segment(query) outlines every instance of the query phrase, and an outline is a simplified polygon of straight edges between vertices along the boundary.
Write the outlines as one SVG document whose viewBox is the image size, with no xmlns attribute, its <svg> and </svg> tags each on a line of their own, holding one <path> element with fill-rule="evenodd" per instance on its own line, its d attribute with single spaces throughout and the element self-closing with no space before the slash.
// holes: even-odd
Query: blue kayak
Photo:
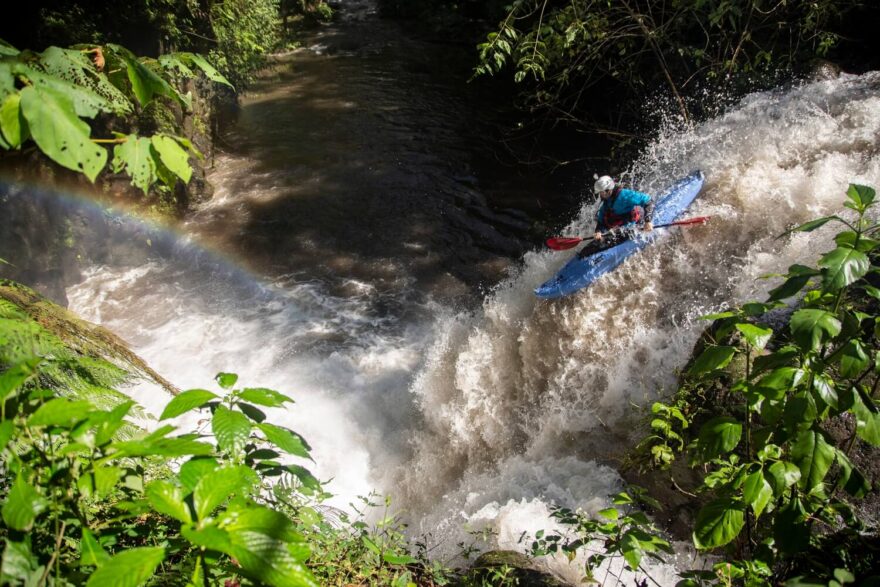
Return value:
<svg viewBox="0 0 880 587">
<path fill-rule="evenodd" d="M 613 270 L 632 254 L 646 246 L 657 238 L 657 232 L 644 233 L 640 232 L 636 237 L 582 259 L 575 256 L 553 277 L 535 290 L 537 296 L 543 298 L 556 298 L 570 294 L 588 286 L 601 276 Z M 656 199 L 653 221 L 655 226 L 672 222 L 691 204 L 698 194 L 704 182 L 704 175 L 699 170 L 675 183 Z"/>
</svg>

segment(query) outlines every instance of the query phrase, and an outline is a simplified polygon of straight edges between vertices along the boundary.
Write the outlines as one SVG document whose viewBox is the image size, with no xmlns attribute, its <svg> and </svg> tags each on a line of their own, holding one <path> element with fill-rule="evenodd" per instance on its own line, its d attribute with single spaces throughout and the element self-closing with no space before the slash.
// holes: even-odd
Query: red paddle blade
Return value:
<svg viewBox="0 0 880 587">
<path fill-rule="evenodd" d="M 707 222 L 711 217 L 709 216 L 702 217 L 696 217 L 673 222 L 669 224 L 678 226 L 681 225 L 699 224 Z"/>
<path fill-rule="evenodd" d="M 557 251 L 570 249 L 581 243 L 584 239 L 576 237 L 554 237 L 547 239 L 546 243 L 549 248 Z"/>
</svg>

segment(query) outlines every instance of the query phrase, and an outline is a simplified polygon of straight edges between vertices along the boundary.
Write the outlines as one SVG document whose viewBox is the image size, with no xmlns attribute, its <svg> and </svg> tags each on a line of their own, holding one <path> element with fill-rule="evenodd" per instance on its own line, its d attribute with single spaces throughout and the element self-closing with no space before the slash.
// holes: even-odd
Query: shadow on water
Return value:
<svg viewBox="0 0 880 587">
<path fill-rule="evenodd" d="M 493 102 L 479 86 L 467 84 L 474 56 L 469 51 L 411 38 L 397 23 L 385 22 L 363 8 L 357 18 L 345 18 L 308 38 L 304 48 L 282 56 L 246 98 L 223 138 L 228 153 L 221 156 L 212 178 L 219 191 L 213 202 L 196 212 L 188 228 L 271 276 L 302 272 L 332 282 L 341 277 L 408 287 L 443 297 L 461 295 L 498 281 L 512 263 L 537 242 L 535 224 L 544 204 L 564 192 L 557 179 L 531 171 L 527 176 L 499 164 L 493 151 Z"/>
</svg>

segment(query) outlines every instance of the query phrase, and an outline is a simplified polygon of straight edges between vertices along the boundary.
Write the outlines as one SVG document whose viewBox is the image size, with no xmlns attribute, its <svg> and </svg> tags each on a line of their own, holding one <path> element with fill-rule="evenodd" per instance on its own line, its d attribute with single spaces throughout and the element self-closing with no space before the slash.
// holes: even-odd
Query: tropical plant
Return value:
<svg viewBox="0 0 880 587">
<path fill-rule="evenodd" d="M 189 97 L 180 93 L 172 82 L 171 76 L 192 77 L 196 68 L 213 81 L 229 84 L 201 55 L 190 53 L 168 54 L 158 60 L 139 58 L 123 47 L 114 44 L 66 49 L 52 46 L 40 53 L 19 50 L 0 40 L 0 149 L 20 150 L 32 141 L 42 153 L 61 166 L 83 174 L 92 182 L 106 168 L 111 153 L 105 145 L 113 146 L 111 166 L 112 172 L 124 172 L 133 178 L 131 183 L 146 193 L 158 181 L 169 190 L 179 180 L 187 183 L 191 176 L 190 155 L 201 156 L 187 138 L 167 133 L 140 136 L 135 132 L 112 132 L 112 137 L 94 138 L 90 122 L 103 115 L 105 122 L 123 120 L 157 99 L 171 100 L 183 108 L 189 107 Z"/>
<path fill-rule="evenodd" d="M 387 509 L 378 521 L 368 525 L 366 509 L 378 506 L 373 497 L 363 499 L 364 508 L 351 515 L 320 504 L 329 494 L 303 464 L 311 459 L 309 444 L 293 430 L 270 422 L 266 409 L 288 409 L 293 399 L 267 388 L 237 387 L 238 376 L 221 372 L 215 377 L 219 390 L 191 389 L 173 396 L 150 432 L 142 427 L 148 420 L 143 411 L 115 388 L 132 381 L 131 371 L 116 364 L 131 359 L 127 351 L 108 347 L 106 340 L 91 342 L 95 328 L 77 321 L 23 287 L 4 280 L 0 308 L 0 539 L 3 545 L 0 563 L 0 584 L 45 585 L 251 585 L 302 586 L 364 584 L 403 586 L 447 584 L 447 571 L 429 563 L 423 553 L 413 557 L 399 521 Z M 181 433 L 168 421 L 195 421 L 194 429 Z"/>
<path fill-rule="evenodd" d="M 687 455 L 690 465 L 706 472 L 697 491 L 705 500 L 695 519 L 692 542 L 701 549 L 723 552 L 724 561 L 716 565 L 710 580 L 770 586 L 799 575 L 822 580 L 822 584 L 877 580 L 878 552 L 870 543 L 876 530 L 865 529 L 855 504 L 873 488 L 853 454 L 858 444 L 880 447 L 880 417 L 877 394 L 880 383 L 880 291 L 875 284 L 879 270 L 876 238 L 880 225 L 871 216 L 876 204 L 874 188 L 852 184 L 847 191 L 849 217 L 832 215 L 795 227 L 791 232 L 809 232 L 829 223 L 839 223 L 845 228 L 834 237 L 836 247 L 822 256 L 816 267 L 793 264 L 765 303 L 753 303 L 704 318 L 715 321 L 710 340 L 689 368 L 685 385 L 671 403 L 658 403 L 653 406 L 652 435 L 641 445 L 657 466 L 668 467 L 679 452 Z M 696 573 L 685 578 L 686 586 L 706 582 L 707 576 Z M 770 327 L 768 319 L 790 312 L 784 326 Z M 790 298 L 798 298 L 794 309 L 782 302 Z"/>
</svg>

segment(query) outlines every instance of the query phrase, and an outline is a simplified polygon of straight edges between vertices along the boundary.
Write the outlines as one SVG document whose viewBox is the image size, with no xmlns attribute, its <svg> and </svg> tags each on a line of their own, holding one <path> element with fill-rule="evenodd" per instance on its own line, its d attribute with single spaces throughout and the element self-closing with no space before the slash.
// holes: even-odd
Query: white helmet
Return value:
<svg viewBox="0 0 880 587">
<path fill-rule="evenodd" d="M 615 188 L 615 183 L 613 179 L 609 176 L 605 175 L 597 178 L 594 184 L 594 193 L 599 193 L 606 190 L 611 190 Z"/>
</svg>

